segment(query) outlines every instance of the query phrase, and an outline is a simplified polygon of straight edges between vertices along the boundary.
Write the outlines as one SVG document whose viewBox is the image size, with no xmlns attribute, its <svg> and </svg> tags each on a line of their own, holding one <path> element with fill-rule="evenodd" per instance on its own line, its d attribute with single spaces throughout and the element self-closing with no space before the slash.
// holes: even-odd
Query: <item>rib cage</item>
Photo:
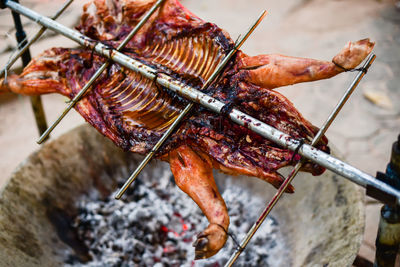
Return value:
<svg viewBox="0 0 400 267">
<path fill-rule="evenodd" d="M 123 52 L 133 58 L 137 59 L 159 71 L 167 73 L 176 79 L 199 89 L 211 75 L 222 60 L 226 53 L 233 47 L 233 43 L 228 34 L 223 31 L 214 24 L 205 22 L 187 10 L 176 0 L 167 0 L 125 47 Z M 183 99 L 170 93 L 150 80 L 140 75 L 113 65 L 113 69 L 96 89 L 95 99 L 97 108 L 102 109 L 101 114 L 106 117 L 105 122 L 117 135 L 124 136 L 129 142 L 122 142 L 125 149 L 137 151 L 136 147 L 140 147 L 139 152 L 143 152 L 142 147 L 150 148 L 153 144 L 168 128 L 183 109 L 186 103 Z M 84 13 L 81 18 L 81 22 L 77 29 L 90 38 L 106 43 L 113 47 L 117 47 L 128 35 L 131 30 L 155 1 L 127 0 L 96 0 L 84 6 Z"/>
<path fill-rule="evenodd" d="M 126 77 L 118 75 L 112 79 L 103 91 L 103 97 L 108 106 L 114 107 L 114 112 L 121 114 L 122 120 L 130 127 L 139 127 L 158 132 L 163 132 L 170 126 L 183 108 L 182 102 L 174 101 L 170 96 L 161 89 L 151 80 L 144 77 L 137 73 L 130 71 L 125 71 L 129 73 Z M 152 64 L 157 64 L 175 73 L 188 77 L 198 79 L 203 83 L 208 79 L 222 60 L 224 54 L 220 46 L 208 37 L 202 34 L 198 36 L 188 36 L 177 38 L 147 46 L 144 50 L 140 52 L 141 56 Z"/>
<path fill-rule="evenodd" d="M 208 79 L 222 60 L 224 55 L 220 46 L 216 44 L 209 37 L 202 34 L 203 35 L 177 38 L 161 44 L 158 43 L 147 47 L 143 52 L 144 55 L 149 54 L 148 56 L 151 60 L 152 63 L 157 63 L 170 69 L 179 74 L 183 74 L 195 77 L 201 79 L 203 83 Z"/>
<path fill-rule="evenodd" d="M 168 97 L 166 93 L 159 89 L 152 80 L 146 78 L 135 72 L 130 72 L 129 74 L 121 79 L 113 79 L 113 81 L 104 88 L 103 97 L 107 104 L 113 107 L 115 112 L 122 114 L 122 120 L 130 127 L 143 127 L 149 130 L 158 131 L 164 131 L 174 120 L 179 113 L 181 107 L 180 103 L 172 103 L 172 98 Z"/>
</svg>

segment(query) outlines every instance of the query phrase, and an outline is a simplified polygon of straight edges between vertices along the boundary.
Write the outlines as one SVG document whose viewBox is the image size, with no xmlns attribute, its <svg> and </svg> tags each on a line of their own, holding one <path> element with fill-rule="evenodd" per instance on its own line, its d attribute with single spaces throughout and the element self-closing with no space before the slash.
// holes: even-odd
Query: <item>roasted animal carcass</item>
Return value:
<svg viewBox="0 0 400 267">
<path fill-rule="evenodd" d="M 177 185 L 195 201 L 211 223 L 198 237 L 195 246 L 197 259 L 209 257 L 217 253 L 226 241 L 229 219 L 226 206 L 219 193 L 212 174 L 213 168 L 229 174 L 241 174 L 258 177 L 278 187 L 283 179 L 277 170 L 293 163 L 293 153 L 232 122 L 223 115 L 213 114 L 198 105 L 161 149 L 157 156 L 169 162 Z M 276 55 L 263 55 L 251 57 L 239 51 L 227 66 L 218 81 L 205 90 L 206 93 L 294 137 L 310 142 L 318 129 L 302 117 L 289 100 L 272 89 L 282 86 L 328 78 L 355 67 L 369 54 L 374 44 L 366 39 L 353 43 L 349 42 L 337 56 L 330 62 Z M 143 154 L 148 153 L 188 102 L 145 77 L 113 63 L 93 85 L 91 91 L 74 107 L 89 123 L 123 149 Z M 177 0 L 166 0 L 162 6 L 128 44 L 122 52 L 177 79 L 199 89 L 234 45 L 229 35 L 214 24 L 202 20 L 183 7 Z M 21 75 L 12 75 L 1 82 L 1 90 L 24 94 L 60 93 L 72 99 L 105 60 L 88 49 L 53 48 L 36 57 L 24 70 Z M 156 0 L 95 0 L 85 6 L 78 30 L 84 34 L 111 47 L 117 47 Z M 321 167 L 308 162 L 302 169 L 318 176 L 325 170 Z M 328 153 L 327 139 L 323 139 L 316 147 Z M 293 187 L 289 187 L 288 192 L 293 192 Z"/>
</svg>

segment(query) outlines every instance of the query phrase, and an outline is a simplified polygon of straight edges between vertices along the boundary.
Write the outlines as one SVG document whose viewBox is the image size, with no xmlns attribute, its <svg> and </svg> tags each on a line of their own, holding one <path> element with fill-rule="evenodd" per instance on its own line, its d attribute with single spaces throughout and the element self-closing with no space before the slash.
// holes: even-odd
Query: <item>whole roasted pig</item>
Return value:
<svg viewBox="0 0 400 267">
<path fill-rule="evenodd" d="M 284 149 L 242 126 L 234 124 L 225 116 L 212 113 L 197 106 L 160 150 L 157 157 L 169 162 L 177 185 L 195 201 L 207 217 L 210 224 L 197 238 L 195 243 L 196 259 L 207 258 L 218 252 L 226 242 L 229 223 L 227 208 L 214 181 L 212 170 L 217 169 L 229 174 L 242 174 L 260 178 L 278 187 L 284 180 L 277 170 L 298 160 L 291 151 Z M 328 78 L 357 66 L 370 52 L 374 45 L 367 38 L 354 43 L 349 42 L 331 62 L 272 54 L 251 57 L 239 51 L 226 67 L 218 81 L 206 89 L 205 93 L 270 125 L 294 137 L 310 142 L 318 129 L 302 117 L 289 100 L 272 89 L 282 86 Z M 123 149 L 143 154 L 148 153 L 186 105 L 187 101 L 139 74 L 113 63 L 96 81 L 87 95 L 76 105 L 76 109 L 89 123 Z M 122 52 L 187 84 L 199 89 L 234 45 L 229 35 L 214 24 L 202 20 L 183 7 L 177 0 L 167 0 L 128 44 Z M 106 60 L 87 49 L 52 48 L 33 59 L 20 75 L 12 75 L 0 82 L 0 90 L 30 95 L 49 93 L 59 93 L 72 99 Z M 95 0 L 85 5 L 78 30 L 84 34 L 111 47 L 117 47 L 156 0 Z M 302 170 L 318 175 L 324 171 L 323 167 L 307 162 Z M 325 136 L 316 148 L 329 152 Z M 288 192 L 294 192 L 293 187 L 289 187 Z"/>
</svg>

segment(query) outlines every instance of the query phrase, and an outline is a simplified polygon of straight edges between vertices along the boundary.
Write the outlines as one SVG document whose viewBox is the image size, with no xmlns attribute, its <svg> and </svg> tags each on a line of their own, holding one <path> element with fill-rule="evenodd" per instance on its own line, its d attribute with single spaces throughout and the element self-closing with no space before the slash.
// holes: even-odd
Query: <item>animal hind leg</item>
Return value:
<svg viewBox="0 0 400 267">
<path fill-rule="evenodd" d="M 216 185 L 212 172 L 212 163 L 206 154 L 195 153 L 188 145 L 183 145 L 169 153 L 169 163 L 177 185 L 183 191 L 193 199 L 207 217 L 209 224 L 207 228 L 197 236 L 197 239 L 194 244 L 195 248 L 195 259 L 209 258 L 218 252 L 224 245 L 227 239 L 227 232 L 229 224 L 229 217 L 225 203 L 220 194 Z"/>
<path fill-rule="evenodd" d="M 347 70 L 357 67 L 373 49 L 374 43 L 369 41 L 369 39 L 364 39 L 356 42 L 348 42 L 345 46 L 332 60 L 332 62 L 312 59 L 292 57 L 275 54 L 269 55 L 262 55 L 250 57 L 244 56 L 240 61 L 239 66 L 239 74 L 249 82 L 262 87 L 270 89 L 302 82 L 306 82 L 329 78 Z"/>
</svg>

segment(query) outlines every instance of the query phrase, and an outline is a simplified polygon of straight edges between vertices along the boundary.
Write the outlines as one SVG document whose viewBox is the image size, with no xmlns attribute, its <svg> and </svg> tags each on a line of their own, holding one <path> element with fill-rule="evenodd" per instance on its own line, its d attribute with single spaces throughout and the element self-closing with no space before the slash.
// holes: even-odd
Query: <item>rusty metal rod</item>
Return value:
<svg viewBox="0 0 400 267">
<path fill-rule="evenodd" d="M 166 74 L 157 74 L 156 70 L 142 63 L 89 38 L 76 31 L 62 25 L 29 9 L 11 1 L 7 1 L 6 6 L 15 11 L 22 14 L 44 26 L 65 36 L 73 40 L 82 45 L 94 50 L 101 55 L 110 58 L 117 63 L 127 68 L 137 72 L 149 79 L 153 79 L 159 84 L 177 93 L 185 98 L 201 105 L 209 110 L 219 114 L 224 106 L 224 103 L 197 90 L 196 89 L 174 79 Z M 306 158 L 363 187 L 370 186 L 395 197 L 400 205 L 400 191 L 376 179 L 372 176 L 346 163 L 305 143 L 297 153 Z M 232 109 L 228 116 L 232 121 L 253 131 L 284 148 L 295 151 L 301 142 L 288 135 L 236 109 Z"/>
<path fill-rule="evenodd" d="M 91 86 L 103 72 L 112 62 L 109 58 L 93 75 L 90 79 L 74 98 L 70 101 L 68 106 L 64 110 L 62 113 L 56 120 L 40 137 L 36 143 L 40 144 L 45 140 L 46 140 L 49 135 L 54 129 L 68 113 L 84 95 L 88 91 Z M 151 16 L 158 8 L 164 0 L 158 0 L 136 26 L 120 44 L 115 51 L 119 51 L 124 48 L 133 37 L 141 28 L 148 20 Z"/>
<path fill-rule="evenodd" d="M 239 245 L 240 247 L 231 257 L 225 265 L 225 267 L 231 267 L 240 255 L 252 238 L 279 200 L 289 185 L 293 180 L 305 162 L 302 158 L 295 166 L 289 175 L 281 185 L 276 193 L 269 203 L 263 211 L 256 222 L 252 226 L 248 232 Z M 371 54 L 366 61 L 362 68 L 354 79 L 352 83 L 340 100 L 323 125 L 313 139 L 310 146 L 315 146 L 320 140 L 324 135 L 342 108 L 356 88 L 361 80 L 364 76 L 375 59 L 377 57 L 373 54 Z"/>
<path fill-rule="evenodd" d="M 167 139 L 183 119 L 190 111 L 194 105 L 192 101 L 185 108 L 175 120 L 152 149 L 146 156 L 135 170 L 117 193 L 115 196 L 115 199 L 120 199 L 125 192 L 129 187 L 135 180 L 144 168 Z M 234 47 L 217 67 L 216 69 L 209 78 L 203 85 L 200 90 L 204 90 L 205 89 L 216 80 L 218 76 L 229 61 L 232 57 L 240 48 L 250 35 L 261 22 L 266 15 L 268 13 L 264 10 L 260 15 L 252 26 L 248 30 L 244 36 L 238 40 Z"/>
</svg>

